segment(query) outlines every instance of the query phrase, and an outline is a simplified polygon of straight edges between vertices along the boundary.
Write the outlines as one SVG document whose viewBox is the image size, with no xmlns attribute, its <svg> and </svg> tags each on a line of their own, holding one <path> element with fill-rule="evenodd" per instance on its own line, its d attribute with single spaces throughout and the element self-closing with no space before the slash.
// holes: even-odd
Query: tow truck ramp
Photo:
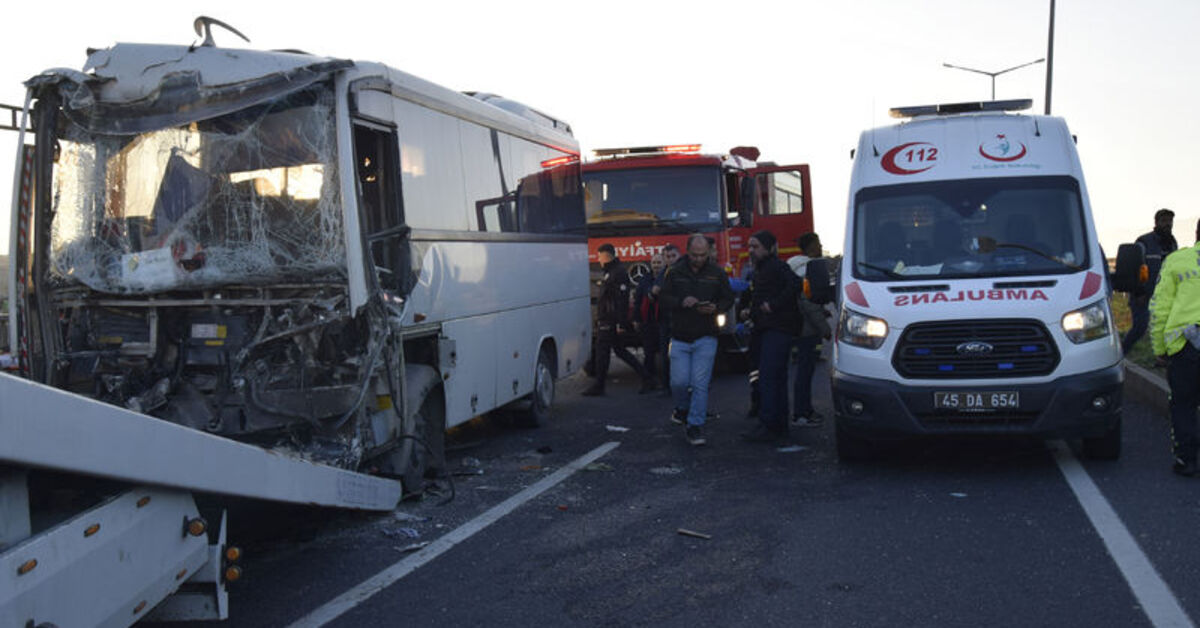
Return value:
<svg viewBox="0 0 1200 628">
<path fill-rule="evenodd" d="M 207 523 L 200 516 L 191 492 L 330 507 L 385 511 L 394 508 L 401 496 L 401 483 L 314 463 L 201 432 L 8 375 L 0 374 L 0 626 L 128 626 L 154 612 L 154 619 L 226 619 L 228 612 L 225 586 L 226 570 L 237 557 L 227 553 L 223 516 L 215 544 L 210 544 Z M 42 531 L 31 526 L 27 476 L 32 468 L 125 482 L 134 487 Z"/>
</svg>

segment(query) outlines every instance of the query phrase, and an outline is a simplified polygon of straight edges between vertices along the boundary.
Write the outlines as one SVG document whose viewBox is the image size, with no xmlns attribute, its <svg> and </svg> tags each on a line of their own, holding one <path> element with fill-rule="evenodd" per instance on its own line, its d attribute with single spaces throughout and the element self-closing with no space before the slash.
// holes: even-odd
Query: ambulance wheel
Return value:
<svg viewBox="0 0 1200 628">
<path fill-rule="evenodd" d="M 539 356 L 534 372 L 533 391 L 529 396 L 528 409 L 524 414 L 522 423 L 528 427 L 540 427 L 548 424 L 552 415 L 552 407 L 555 395 L 555 363 L 552 348 L 544 345 L 539 352 Z"/>
<path fill-rule="evenodd" d="M 861 461 L 872 457 L 875 452 L 874 442 L 850 433 L 838 424 L 835 429 L 836 448 L 839 460 L 845 462 Z"/>
<path fill-rule="evenodd" d="M 1119 416 L 1112 428 L 1100 437 L 1082 439 L 1083 453 L 1088 459 L 1109 460 L 1115 460 L 1119 458 L 1121 452 L 1122 438 L 1122 422 Z"/>
</svg>

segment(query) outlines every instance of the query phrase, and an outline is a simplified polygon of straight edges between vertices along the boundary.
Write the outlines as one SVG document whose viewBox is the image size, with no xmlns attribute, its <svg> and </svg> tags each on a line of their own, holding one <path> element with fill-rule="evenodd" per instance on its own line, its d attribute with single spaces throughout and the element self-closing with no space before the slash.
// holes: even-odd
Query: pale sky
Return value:
<svg viewBox="0 0 1200 628">
<path fill-rule="evenodd" d="M 816 228 L 829 251 L 841 251 L 851 161 L 849 155 L 862 129 L 889 123 L 887 109 L 896 106 L 989 99 L 992 84 L 987 76 L 941 67 L 944 62 L 992 72 L 1047 56 L 1049 0 L 897 0 L 741 2 L 625 0 L 586 3 L 532 0 L 489 2 L 294 3 L 286 5 L 229 1 L 84 3 L 69 0 L 13 15 L 0 42 L 0 103 L 23 105 L 24 80 L 50 67 L 82 68 L 87 48 L 104 48 L 118 41 L 192 44 L 192 19 L 205 14 L 232 24 L 252 39 L 249 45 L 218 29 L 217 44 L 224 47 L 297 48 L 319 55 L 381 62 L 456 90 L 496 92 L 570 122 L 585 152 L 598 147 L 700 142 L 706 152 L 723 152 L 736 145 L 758 145 L 765 161 L 811 164 Z M 1200 205 L 1186 190 L 1197 165 L 1200 125 L 1191 120 L 1200 92 L 1195 76 L 1200 56 L 1200 3 L 1193 0 L 1057 0 L 1052 113 L 1064 117 L 1077 139 L 1099 233 L 1107 253 L 1151 228 L 1156 208 L 1176 210 L 1176 235 L 1182 245 L 1191 245 Z M 1003 74 L 995 80 L 997 99 L 1033 97 L 1035 114 L 1044 110 L 1045 63 Z M 5 209 L 0 223 L 0 252 L 7 252 L 15 133 L 0 131 L 0 188 Z"/>
</svg>

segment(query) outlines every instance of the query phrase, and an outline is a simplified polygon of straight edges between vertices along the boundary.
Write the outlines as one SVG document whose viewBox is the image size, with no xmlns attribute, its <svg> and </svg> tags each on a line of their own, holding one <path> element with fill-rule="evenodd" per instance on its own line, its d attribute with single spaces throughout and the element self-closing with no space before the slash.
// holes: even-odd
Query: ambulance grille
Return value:
<svg viewBox="0 0 1200 628">
<path fill-rule="evenodd" d="M 1044 325 L 1040 321 L 1025 319 L 983 319 L 914 324 L 906 328 L 893 355 L 893 366 L 902 377 L 914 379 L 1012 378 L 1049 375 L 1061 361 L 1056 345 Z"/>
</svg>

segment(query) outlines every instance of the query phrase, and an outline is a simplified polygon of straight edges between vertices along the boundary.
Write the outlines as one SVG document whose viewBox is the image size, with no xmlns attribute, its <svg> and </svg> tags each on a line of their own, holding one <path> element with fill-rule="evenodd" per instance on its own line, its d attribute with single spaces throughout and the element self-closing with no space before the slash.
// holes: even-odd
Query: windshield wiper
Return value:
<svg viewBox="0 0 1200 628">
<path fill-rule="evenodd" d="M 861 267 L 881 272 L 890 278 L 899 279 L 905 278 L 904 276 L 892 270 L 864 262 L 860 261 L 856 264 Z"/>
<path fill-rule="evenodd" d="M 1083 268 L 1042 251 L 1036 248 L 1020 244 L 1012 243 L 1006 243 L 998 242 L 994 244 L 994 248 L 1014 248 L 1027 251 L 1045 259 L 1058 263 L 1070 269 L 1078 271 L 1084 270 Z"/>
</svg>

